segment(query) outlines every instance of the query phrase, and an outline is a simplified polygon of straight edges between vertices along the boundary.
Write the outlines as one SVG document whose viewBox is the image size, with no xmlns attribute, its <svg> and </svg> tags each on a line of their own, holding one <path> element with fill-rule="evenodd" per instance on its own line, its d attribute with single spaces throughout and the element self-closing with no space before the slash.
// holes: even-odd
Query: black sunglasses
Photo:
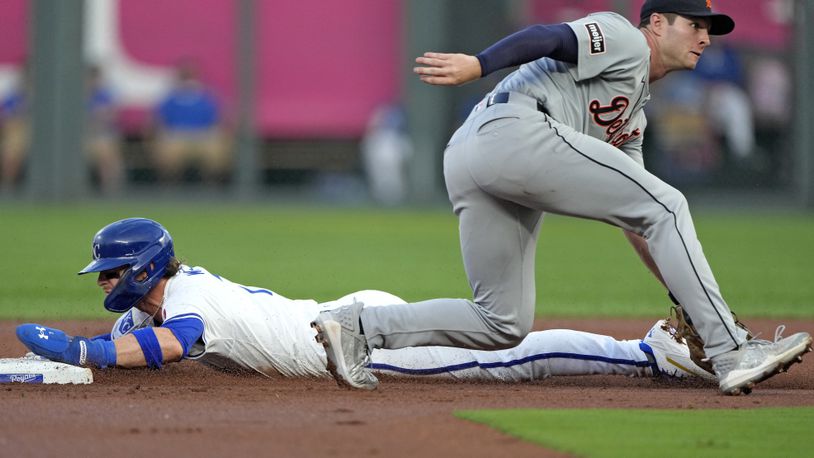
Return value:
<svg viewBox="0 0 814 458">
<path fill-rule="evenodd" d="M 107 280 L 117 279 L 120 278 L 122 273 L 125 269 L 125 267 L 114 269 L 100 272 L 99 273 L 100 278 Z"/>
</svg>

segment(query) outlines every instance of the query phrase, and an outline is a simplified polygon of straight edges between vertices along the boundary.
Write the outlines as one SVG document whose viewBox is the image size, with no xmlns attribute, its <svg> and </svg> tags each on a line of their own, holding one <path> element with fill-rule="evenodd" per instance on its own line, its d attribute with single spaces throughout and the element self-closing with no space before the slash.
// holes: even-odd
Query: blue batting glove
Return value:
<svg viewBox="0 0 814 458">
<path fill-rule="evenodd" d="M 72 337 L 57 329 L 35 324 L 22 324 L 17 327 L 16 332 L 18 339 L 31 351 L 50 360 L 78 366 L 94 365 L 101 368 L 116 365 L 116 353 L 115 346 L 112 341 L 92 340 L 82 337 Z"/>
</svg>

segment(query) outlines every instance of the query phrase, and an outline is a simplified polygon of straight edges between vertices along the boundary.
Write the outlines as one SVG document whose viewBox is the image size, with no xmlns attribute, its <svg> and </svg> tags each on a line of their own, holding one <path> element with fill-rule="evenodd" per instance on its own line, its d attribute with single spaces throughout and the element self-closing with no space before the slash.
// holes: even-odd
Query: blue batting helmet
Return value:
<svg viewBox="0 0 814 458">
<path fill-rule="evenodd" d="M 100 272 L 123 267 L 128 267 L 121 275 L 118 283 L 105 298 L 104 305 L 107 310 L 120 313 L 125 312 L 137 304 L 155 286 L 165 273 L 168 264 L 174 255 L 173 241 L 168 231 L 158 223 L 152 220 L 143 218 L 129 218 L 106 225 L 94 236 L 92 244 L 92 261 L 78 275 L 94 272 Z M 142 273 L 147 273 L 146 277 L 138 280 Z"/>
</svg>

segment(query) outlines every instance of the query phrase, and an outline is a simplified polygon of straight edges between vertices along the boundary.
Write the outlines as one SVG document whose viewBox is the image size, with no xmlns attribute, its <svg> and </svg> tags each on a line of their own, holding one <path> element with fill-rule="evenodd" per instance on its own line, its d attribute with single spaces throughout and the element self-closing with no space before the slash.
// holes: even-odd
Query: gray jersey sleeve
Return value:
<svg viewBox="0 0 814 458">
<path fill-rule="evenodd" d="M 578 42 L 578 63 L 573 69 L 574 78 L 578 81 L 593 78 L 601 74 L 610 76 L 617 72 L 621 78 L 629 77 L 632 70 L 637 69 L 643 55 L 649 55 L 646 42 L 643 38 L 641 32 L 622 16 L 615 13 L 605 12 L 592 14 L 580 19 L 567 23 L 575 32 Z"/>
</svg>

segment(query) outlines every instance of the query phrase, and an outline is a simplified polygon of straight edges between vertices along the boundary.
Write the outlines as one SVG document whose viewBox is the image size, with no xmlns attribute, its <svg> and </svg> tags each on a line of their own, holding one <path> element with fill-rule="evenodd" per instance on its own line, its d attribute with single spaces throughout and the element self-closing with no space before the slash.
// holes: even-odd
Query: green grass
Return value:
<svg viewBox="0 0 814 458">
<path fill-rule="evenodd" d="M 240 283 L 270 288 L 288 297 L 329 300 L 359 289 L 375 288 L 392 292 L 412 301 L 438 297 L 471 297 L 460 257 L 455 216 L 444 210 L 391 210 L 264 206 L 229 206 L 225 204 L 182 204 L 154 206 L 131 204 L 83 205 L 58 208 L 53 206 L 0 204 L 0 318 L 53 319 L 109 317 L 100 304 L 102 297 L 92 278 L 74 275 L 90 260 L 90 241 L 96 230 L 111 221 L 130 216 L 146 216 L 162 222 L 175 237 L 177 254 L 191 264 L 201 266 Z M 814 317 L 814 282 L 811 275 L 814 256 L 814 216 L 800 214 L 738 214 L 724 215 L 700 214 L 695 217 L 699 235 L 729 304 L 743 316 Z M 538 313 L 548 316 L 662 316 L 669 305 L 661 286 L 646 271 L 618 229 L 599 223 L 547 215 L 541 234 L 537 263 Z"/>
<path fill-rule="evenodd" d="M 810 444 L 805 440 L 814 421 L 814 408 L 761 408 L 736 410 L 613 410 L 609 409 L 521 410 L 490 410 L 457 412 L 458 417 L 486 424 L 505 433 L 557 450 L 583 457 L 720 457 L 729 456 L 741 458 L 774 456 L 802 457 L 811 455 Z"/>
</svg>

